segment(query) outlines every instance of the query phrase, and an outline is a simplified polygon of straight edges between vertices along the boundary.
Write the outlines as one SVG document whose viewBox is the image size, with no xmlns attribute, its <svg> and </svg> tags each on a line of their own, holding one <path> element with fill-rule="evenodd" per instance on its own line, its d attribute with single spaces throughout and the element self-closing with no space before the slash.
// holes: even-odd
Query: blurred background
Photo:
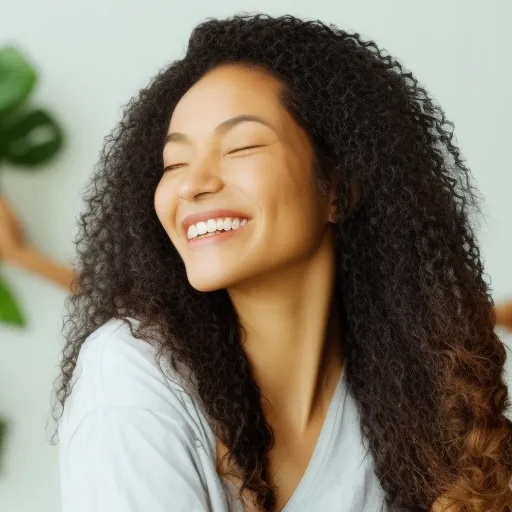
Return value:
<svg viewBox="0 0 512 512">
<path fill-rule="evenodd" d="M 37 71 L 37 82 L 30 97 L 30 106 L 43 108 L 52 115 L 64 133 L 63 146 L 54 157 L 36 169 L 0 160 L 0 192 L 17 216 L 27 241 L 37 254 L 26 267 L 0 259 L 0 279 L 16 303 L 24 324 L 0 322 L 0 417 L 8 423 L 0 465 L 0 510 L 12 512 L 53 512 L 59 510 L 58 449 L 48 443 L 53 426 L 50 420 L 50 394 L 57 370 L 64 303 L 67 293 L 65 269 L 74 259 L 73 238 L 76 220 L 82 206 L 81 192 L 92 171 L 105 137 L 121 116 L 121 107 L 162 67 L 183 55 L 192 28 L 207 17 L 223 17 L 242 12 L 266 12 L 273 15 L 292 14 L 309 19 L 317 19 L 359 32 L 399 59 L 415 76 L 444 109 L 448 118 L 455 123 L 455 137 L 484 199 L 484 217 L 477 229 L 482 255 L 495 301 L 499 304 L 512 297 L 512 182 L 510 148 L 512 109 L 509 96 L 511 81 L 509 23 L 512 18 L 512 4 L 506 0 L 431 0 L 428 4 L 404 0 L 370 1 L 320 0 L 316 2 L 279 0 L 200 2 L 180 2 L 149 0 L 129 3 L 119 0 L 47 0 L 43 2 L 21 0 L 0 4 L 0 47 L 15 46 Z M 512 347 L 512 335 L 500 327 L 496 329 L 507 345 Z M 511 374 L 508 359 L 507 380 Z"/>
</svg>

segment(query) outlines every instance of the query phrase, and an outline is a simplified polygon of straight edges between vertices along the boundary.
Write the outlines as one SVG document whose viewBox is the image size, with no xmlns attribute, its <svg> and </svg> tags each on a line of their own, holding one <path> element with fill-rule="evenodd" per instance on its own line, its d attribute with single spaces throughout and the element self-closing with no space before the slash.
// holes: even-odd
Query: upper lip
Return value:
<svg viewBox="0 0 512 512">
<path fill-rule="evenodd" d="M 250 218 L 248 215 L 236 210 L 226 209 L 216 209 L 190 214 L 185 217 L 181 223 L 182 228 L 185 234 L 187 234 L 189 226 L 197 223 L 201 221 L 205 222 L 210 219 L 226 218 L 226 217 L 243 219 L 244 218 L 249 220 Z"/>
</svg>

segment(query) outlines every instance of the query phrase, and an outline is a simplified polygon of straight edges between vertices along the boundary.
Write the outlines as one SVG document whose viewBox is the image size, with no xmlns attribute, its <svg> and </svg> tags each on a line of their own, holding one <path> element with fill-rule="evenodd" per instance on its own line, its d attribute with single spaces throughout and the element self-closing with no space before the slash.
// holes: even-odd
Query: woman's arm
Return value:
<svg viewBox="0 0 512 512">
<path fill-rule="evenodd" d="M 496 315 L 496 324 L 505 328 L 512 331 L 512 299 L 505 302 L 495 307 Z"/>
<path fill-rule="evenodd" d="M 12 264 L 34 273 L 60 285 L 73 293 L 72 284 L 76 276 L 74 270 L 69 266 L 61 264 L 46 256 L 36 249 L 31 247 L 26 247 L 18 253 L 15 257 L 10 260 Z"/>
<path fill-rule="evenodd" d="M 156 348 L 132 336 L 129 326 L 119 318 L 108 322 L 90 335 L 81 346 L 76 368 L 77 385 L 73 385 L 59 424 L 59 452 L 62 512 L 227 512 L 224 495 L 215 473 L 215 461 L 206 433 L 188 399 L 174 381 L 178 378 L 168 367 L 164 372 L 156 359 Z"/>
<path fill-rule="evenodd" d="M 88 413 L 69 437 L 64 436 L 60 444 L 62 512 L 202 512 L 225 511 L 218 508 L 213 509 L 204 480 L 202 462 L 198 451 L 206 449 L 195 445 L 189 428 L 172 418 L 168 411 L 155 410 L 137 407 L 111 407 L 99 406 Z"/>
<path fill-rule="evenodd" d="M 75 272 L 71 267 L 60 263 L 44 255 L 38 250 L 26 242 L 21 224 L 14 212 L 5 199 L 0 196 L 0 260 L 12 265 L 23 268 L 52 281 L 60 285 L 74 293 L 72 284 L 75 277 Z"/>
</svg>

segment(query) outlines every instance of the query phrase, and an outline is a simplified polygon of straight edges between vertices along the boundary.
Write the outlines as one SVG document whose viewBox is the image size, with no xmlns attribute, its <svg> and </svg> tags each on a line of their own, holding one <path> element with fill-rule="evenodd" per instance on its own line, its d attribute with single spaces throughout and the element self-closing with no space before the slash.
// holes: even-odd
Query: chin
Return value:
<svg viewBox="0 0 512 512">
<path fill-rule="evenodd" d="M 203 264 L 198 268 L 187 268 L 187 277 L 190 285 L 199 292 L 210 292 L 229 288 L 238 285 L 251 278 L 254 274 L 247 268 L 243 268 L 240 266 L 233 268 L 233 265 L 227 265 L 223 264 L 221 267 L 216 269 L 214 264 L 209 266 Z"/>
<path fill-rule="evenodd" d="M 233 275 L 220 274 L 213 272 L 207 272 L 203 269 L 199 272 L 187 272 L 187 277 L 190 285 L 199 292 L 211 292 L 226 288 L 233 284 Z"/>
</svg>

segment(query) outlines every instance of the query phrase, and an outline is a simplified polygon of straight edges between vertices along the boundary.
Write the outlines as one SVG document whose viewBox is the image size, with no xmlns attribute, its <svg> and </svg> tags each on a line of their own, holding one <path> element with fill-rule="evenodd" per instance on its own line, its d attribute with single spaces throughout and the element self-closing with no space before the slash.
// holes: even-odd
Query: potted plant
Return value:
<svg viewBox="0 0 512 512">
<path fill-rule="evenodd" d="M 0 47 L 0 164 L 7 163 L 25 171 L 32 171 L 55 156 L 61 148 L 63 143 L 63 133 L 57 122 L 46 110 L 29 106 L 27 101 L 37 81 L 37 72 L 24 56 L 21 51 L 12 46 Z M 18 326 L 26 325 L 25 318 L 15 299 L 14 295 L 0 275 L 0 322 Z M 0 417 L 0 455 L 4 442 L 8 423 Z"/>
</svg>

